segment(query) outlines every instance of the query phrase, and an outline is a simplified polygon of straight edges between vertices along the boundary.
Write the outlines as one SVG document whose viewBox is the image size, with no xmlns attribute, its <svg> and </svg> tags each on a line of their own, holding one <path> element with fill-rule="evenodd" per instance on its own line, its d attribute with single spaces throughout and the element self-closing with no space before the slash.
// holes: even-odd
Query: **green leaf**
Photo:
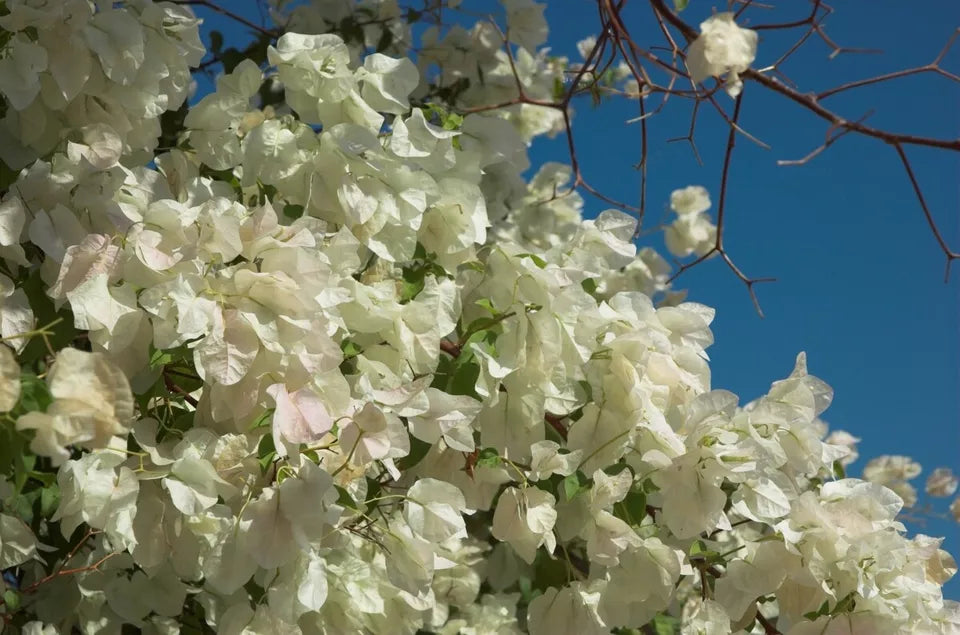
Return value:
<svg viewBox="0 0 960 635">
<path fill-rule="evenodd" d="M 564 478 L 560 484 L 560 492 L 562 493 L 564 501 L 569 501 L 582 492 L 586 491 L 589 480 L 584 473 L 578 470 L 578 471 Z"/>
<path fill-rule="evenodd" d="M 73 314 L 66 308 L 56 310 L 52 301 L 47 295 L 48 286 L 41 280 L 38 267 L 30 275 L 22 285 L 24 291 L 34 312 L 38 327 L 45 326 L 50 333 L 46 338 L 46 343 L 42 337 L 33 337 L 18 357 L 22 367 L 27 367 L 44 358 L 48 354 L 47 341 L 53 350 L 59 350 L 69 346 L 79 333 L 74 327 L 74 321 Z"/>
<path fill-rule="evenodd" d="M 523 253 L 518 255 L 519 258 L 530 258 L 539 268 L 543 269 L 547 267 L 547 262 L 542 258 L 534 254 L 530 253 Z"/>
<path fill-rule="evenodd" d="M 638 525 L 646 515 L 646 496 L 641 486 L 634 485 L 623 500 L 616 505 L 614 511 L 617 517 L 631 525 Z"/>
<path fill-rule="evenodd" d="M 335 488 L 338 494 L 337 504 L 349 509 L 358 510 L 359 506 L 345 489 L 338 485 L 334 485 Z"/>
<path fill-rule="evenodd" d="M 21 373 L 21 391 L 20 400 L 16 410 L 18 414 L 36 411 L 45 411 L 53 400 L 46 382 L 40 379 L 34 373 Z"/>
<path fill-rule="evenodd" d="M 360 355 L 363 351 L 355 342 L 348 338 L 341 343 L 341 349 L 346 360 Z"/>
<path fill-rule="evenodd" d="M 675 635 L 680 633 L 680 619 L 669 615 L 659 614 L 650 622 L 653 632 L 657 635 Z"/>
<path fill-rule="evenodd" d="M 252 422 L 247 431 L 253 431 L 259 428 L 270 426 L 275 409 L 276 408 L 269 408 Z"/>
<path fill-rule="evenodd" d="M 61 493 L 58 485 L 54 483 L 42 489 L 40 498 L 41 514 L 46 518 L 50 518 L 56 511 L 59 505 L 61 498 Z"/>
<path fill-rule="evenodd" d="M 569 573 L 566 562 L 561 558 L 552 558 L 544 550 L 538 550 L 534 565 L 534 576 L 533 583 L 536 589 L 543 591 L 550 587 L 556 587 L 561 588 L 567 583 Z"/>
<path fill-rule="evenodd" d="M 486 298 L 482 298 L 475 301 L 474 304 L 486 310 L 494 316 L 498 315 L 500 312 L 495 308 L 490 299 Z"/>
<path fill-rule="evenodd" d="M 13 589 L 6 589 L 2 596 L 4 605 L 8 614 L 16 612 L 19 608 L 21 603 L 20 600 L 20 593 Z"/>
<path fill-rule="evenodd" d="M 13 471 L 15 462 L 26 450 L 28 439 L 22 432 L 17 431 L 13 425 L 6 423 L 0 423 L 0 475 L 11 476 Z"/>
<path fill-rule="evenodd" d="M 563 80 L 559 77 L 555 77 L 552 89 L 554 100 L 559 101 L 565 96 L 566 92 L 565 86 Z"/>
<path fill-rule="evenodd" d="M 476 463 L 477 466 L 481 466 L 493 468 L 497 467 L 503 462 L 497 450 L 493 448 L 484 448 L 479 452 Z"/>
<path fill-rule="evenodd" d="M 816 620 L 818 617 L 830 614 L 829 601 L 825 600 L 821 605 L 817 611 L 812 611 L 804 614 L 805 618 L 812 621 Z"/>
<path fill-rule="evenodd" d="M 304 206 L 300 205 L 288 204 L 283 207 L 282 213 L 286 217 L 295 220 L 303 216 L 304 212 Z"/>
<path fill-rule="evenodd" d="M 840 600 L 830 613 L 830 615 L 835 616 L 846 613 L 852 612 L 856 607 L 856 598 L 854 592 L 850 592 Z"/>
<path fill-rule="evenodd" d="M 197 340 L 191 340 L 174 348 L 168 349 L 156 349 L 151 342 L 149 347 L 150 355 L 150 366 L 152 370 L 166 366 L 177 365 L 182 365 L 193 373 L 193 350 L 189 345 Z"/>
<path fill-rule="evenodd" d="M 846 476 L 845 469 L 843 465 L 840 461 L 835 461 L 833 465 L 833 469 L 834 475 L 836 479 L 844 479 Z"/>
<path fill-rule="evenodd" d="M 466 356 L 462 354 L 458 360 L 459 364 L 450 379 L 447 392 L 453 395 L 463 395 L 476 397 L 475 386 L 480 373 L 480 365 L 474 359 L 473 355 Z M 469 359 L 462 359 L 467 356 Z"/>
<path fill-rule="evenodd" d="M 264 434 L 258 445 L 258 460 L 262 473 L 265 474 L 276 458 L 276 451 L 273 441 L 272 434 Z"/>
<path fill-rule="evenodd" d="M 410 435 L 410 450 L 408 454 L 397 461 L 397 467 L 402 471 L 408 470 L 418 464 L 426 455 L 431 448 L 430 444 Z"/>
<path fill-rule="evenodd" d="M 676 12 L 680 12 L 684 10 L 689 4 L 689 0 L 674 0 L 674 6 Z"/>
</svg>

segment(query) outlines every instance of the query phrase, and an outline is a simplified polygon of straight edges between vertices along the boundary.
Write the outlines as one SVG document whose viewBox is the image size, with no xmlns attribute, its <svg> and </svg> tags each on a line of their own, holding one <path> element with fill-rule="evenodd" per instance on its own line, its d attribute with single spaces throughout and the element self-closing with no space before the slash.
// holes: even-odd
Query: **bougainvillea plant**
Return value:
<svg viewBox="0 0 960 635">
<path fill-rule="evenodd" d="M 712 386 L 708 357 L 714 311 L 672 288 L 671 265 L 650 247 L 636 247 L 637 215 L 619 204 L 585 221 L 580 191 L 596 195 L 574 165 L 547 163 L 527 177 L 529 144 L 538 136 L 569 132 L 571 95 L 616 93 L 642 102 L 655 93 L 629 63 L 596 68 L 618 25 L 581 44 L 582 61 L 548 55 L 543 7 L 528 0 L 503 0 L 500 23 L 472 15 L 455 1 L 414 10 L 387 0 L 271 4 L 272 28 L 253 25 L 256 40 L 241 51 L 213 32 L 208 56 L 191 4 L 232 16 L 227 3 L 82 0 L 0 1 L 0 550 L 2 631 L 31 633 L 390 633 L 582 635 L 606 633 L 943 633 L 960 631 L 960 609 L 940 591 L 957 567 L 935 537 L 908 535 L 898 515 L 918 497 L 908 482 L 921 468 L 905 456 L 875 458 L 860 479 L 845 476 L 858 440 L 821 422 L 833 391 L 808 371 L 806 357 L 751 404 Z M 720 89 L 714 100 L 740 99 L 756 53 L 758 34 L 722 12 L 701 24 L 684 56 L 689 95 Z M 724 257 L 707 190 L 695 185 L 674 191 L 665 245 L 677 257 Z M 186 107 L 197 67 L 221 70 L 214 90 Z M 950 497 L 958 486 L 950 470 L 938 469 L 928 479 L 928 495 Z"/>
</svg>

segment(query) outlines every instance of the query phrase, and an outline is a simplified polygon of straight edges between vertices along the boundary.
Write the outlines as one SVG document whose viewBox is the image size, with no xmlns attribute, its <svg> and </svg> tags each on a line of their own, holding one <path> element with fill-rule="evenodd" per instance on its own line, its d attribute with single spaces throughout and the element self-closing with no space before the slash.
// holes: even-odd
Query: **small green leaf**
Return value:
<svg viewBox="0 0 960 635">
<path fill-rule="evenodd" d="M 646 496 L 641 487 L 635 485 L 628 493 L 624 500 L 617 504 L 614 511 L 617 517 L 631 525 L 638 525 L 646 515 Z"/>
<path fill-rule="evenodd" d="M 5 613 L 15 613 L 19 608 L 21 603 L 20 600 L 20 593 L 13 589 L 8 589 L 4 591 L 2 598 L 6 609 Z"/>
<path fill-rule="evenodd" d="M 56 511 L 59 505 L 61 497 L 59 486 L 56 483 L 44 488 L 41 493 L 41 513 L 46 518 L 50 518 Z"/>
<path fill-rule="evenodd" d="M 680 620 L 677 618 L 669 615 L 659 614 L 650 622 L 654 633 L 657 635 L 675 635 L 680 633 Z"/>
<path fill-rule="evenodd" d="M 427 268 L 420 266 L 404 268 L 402 274 L 403 279 L 400 296 L 400 303 L 404 304 L 414 299 L 424 289 L 425 283 Z"/>
<path fill-rule="evenodd" d="M 498 315 L 499 311 L 494 307 L 491 300 L 487 298 L 482 298 L 475 301 L 474 304 L 483 308 L 489 312 L 494 316 Z"/>
<path fill-rule="evenodd" d="M 248 431 L 252 431 L 262 427 L 268 426 L 272 423 L 272 419 L 275 409 L 273 408 L 268 409 L 253 421 L 248 428 Z"/>
<path fill-rule="evenodd" d="M 276 452 L 271 434 L 264 434 L 259 443 L 258 448 L 258 460 L 262 473 L 266 473 L 270 466 L 276 458 Z"/>
<path fill-rule="evenodd" d="M 350 509 L 357 510 L 359 507 L 356 502 L 344 488 L 338 485 L 334 485 L 335 488 L 338 494 L 337 504 Z"/>
<path fill-rule="evenodd" d="M 545 591 L 548 587 L 563 587 L 568 580 L 569 572 L 567 566 L 566 561 L 561 558 L 554 558 L 550 556 L 543 550 L 538 550 L 534 566 L 534 580 L 535 588 Z"/>
<path fill-rule="evenodd" d="M 560 484 L 560 490 L 562 493 L 565 501 L 569 501 L 582 492 L 586 491 L 589 480 L 584 473 L 578 470 L 578 471 L 568 476 L 564 477 Z"/>
<path fill-rule="evenodd" d="M 354 342 L 348 338 L 341 343 L 341 349 L 346 360 L 359 355 L 364 351 Z"/>
<path fill-rule="evenodd" d="M 304 212 L 304 206 L 300 205 L 287 204 L 284 207 L 282 212 L 284 216 L 293 220 L 297 219 L 303 216 Z"/>
<path fill-rule="evenodd" d="M 684 10 L 689 4 L 689 0 L 674 0 L 674 6 L 676 12 L 680 12 Z"/>
<path fill-rule="evenodd" d="M 431 448 L 431 444 L 423 441 L 410 435 L 410 450 L 408 454 L 397 461 L 397 467 L 402 471 L 408 470 L 420 462 L 426 455 Z"/>
<path fill-rule="evenodd" d="M 856 600 L 855 595 L 852 591 L 841 599 L 830 613 L 830 615 L 835 616 L 846 613 L 852 612 L 856 607 Z"/>
<path fill-rule="evenodd" d="M 530 253 L 525 253 L 517 255 L 520 258 L 530 258 L 539 268 L 543 269 L 547 267 L 547 262 L 542 258 L 534 254 Z"/>
<path fill-rule="evenodd" d="M 484 448 L 479 453 L 477 458 L 476 465 L 485 467 L 494 468 L 499 466 L 502 462 L 502 460 L 497 450 L 493 448 Z"/>
</svg>

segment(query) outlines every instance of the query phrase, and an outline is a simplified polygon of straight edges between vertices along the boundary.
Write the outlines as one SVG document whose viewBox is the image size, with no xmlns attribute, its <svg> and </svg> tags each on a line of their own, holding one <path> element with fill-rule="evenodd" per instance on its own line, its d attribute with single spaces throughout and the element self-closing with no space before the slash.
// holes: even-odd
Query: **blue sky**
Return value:
<svg viewBox="0 0 960 635">
<path fill-rule="evenodd" d="M 746 402 L 766 392 L 771 382 L 790 374 L 797 352 L 806 350 L 810 371 L 834 386 L 835 399 L 824 420 L 861 438 L 861 458 L 850 470 L 858 474 L 866 459 L 881 454 L 909 454 L 924 465 L 925 472 L 937 466 L 960 467 L 960 262 L 947 285 L 942 281 L 945 260 L 933 238 L 894 149 L 877 141 L 848 135 L 804 167 L 777 167 L 776 160 L 800 158 L 822 143 L 827 127 L 823 122 L 784 99 L 747 84 L 741 118 L 742 126 L 773 148 L 767 151 L 740 137 L 736 147 L 729 182 L 725 247 L 748 276 L 778 278 L 756 288 L 766 317 L 759 319 L 743 284 L 718 260 L 707 261 L 684 274 L 675 285 L 690 290 L 690 299 L 716 307 L 715 344 L 710 350 L 714 387 L 733 390 Z M 827 34 L 844 46 L 882 48 L 883 54 L 845 54 L 828 60 L 830 49 L 814 37 L 782 69 L 805 91 L 823 90 L 843 82 L 931 62 L 960 22 L 960 5 L 954 0 L 928 0 L 922 3 L 876 0 L 870 6 L 839 0 L 826 23 Z M 698 166 L 687 143 L 665 143 L 668 138 L 686 135 L 690 115 L 689 104 L 678 100 L 649 121 L 648 224 L 662 217 L 671 191 L 690 184 L 704 185 L 717 200 L 727 127 L 720 118 L 706 111 L 698 122 L 697 143 L 704 165 Z M 940 77 L 924 74 L 831 97 L 825 104 L 852 120 L 871 112 L 869 125 L 942 138 L 960 137 L 960 86 Z M 578 105 L 573 129 L 587 182 L 620 201 L 638 202 L 639 127 L 623 123 L 637 114 L 635 102 L 611 102 L 594 109 L 586 101 Z M 960 155 L 910 147 L 908 153 L 930 207 L 948 243 L 960 251 Z M 547 4 L 553 52 L 576 58 L 575 42 L 597 31 L 595 3 L 590 0 L 566 0 Z M 646 2 L 636 2 L 625 16 L 636 39 L 654 42 L 658 32 Z M 771 64 L 793 41 L 781 32 L 764 31 L 755 66 Z M 807 3 L 785 2 L 786 12 L 750 9 L 744 17 L 756 24 L 806 17 Z M 565 139 L 535 143 L 530 153 L 534 166 L 549 160 L 567 161 Z M 960 532 L 952 521 L 933 521 L 917 531 L 947 537 L 945 548 L 960 557 Z M 229 44 L 246 41 L 245 31 L 198 7 L 208 29 L 221 29 Z M 710 15 L 714 2 L 692 0 L 682 17 L 695 25 Z M 254 0 L 234 0 L 223 5 L 258 21 Z M 944 67 L 960 73 L 960 45 L 942 62 Z M 960 599 L 960 579 L 948 584 L 947 596 Z M 587 196 L 589 217 L 607 207 Z M 935 500 L 938 511 L 945 511 L 949 500 Z M 719 102 L 728 108 L 733 102 L 720 93 Z M 665 252 L 657 239 L 648 243 Z"/>
</svg>

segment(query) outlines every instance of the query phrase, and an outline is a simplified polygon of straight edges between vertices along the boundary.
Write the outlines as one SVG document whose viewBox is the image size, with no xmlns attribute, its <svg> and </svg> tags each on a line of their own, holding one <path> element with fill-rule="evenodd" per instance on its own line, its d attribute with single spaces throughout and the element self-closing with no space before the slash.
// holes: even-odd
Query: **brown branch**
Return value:
<svg viewBox="0 0 960 635">
<path fill-rule="evenodd" d="M 198 404 L 198 400 L 195 398 L 187 391 L 175 383 L 173 379 L 164 370 L 163 376 L 165 387 L 169 390 L 183 397 L 185 402 L 196 408 Z"/>
<path fill-rule="evenodd" d="M 936 240 L 947 259 L 945 273 L 945 283 L 949 280 L 950 267 L 954 259 L 960 258 L 960 254 L 951 250 L 942 235 L 933 218 L 907 156 L 900 144 L 894 144 L 894 148 L 900 158 L 928 224 Z"/>
<path fill-rule="evenodd" d="M 90 528 L 77 544 L 71 550 L 62 562 L 61 567 L 23 589 L 24 594 L 31 593 L 44 584 L 55 578 L 72 574 L 95 570 L 107 560 L 112 557 L 119 554 L 121 552 L 112 552 L 103 557 L 94 564 L 86 566 L 67 569 L 61 568 L 74 557 L 81 547 L 85 545 L 87 540 L 92 536 L 101 532 Z"/>
<path fill-rule="evenodd" d="M 736 98 L 733 115 L 730 120 L 730 127 L 723 162 L 717 217 L 717 236 L 715 244 L 711 249 L 692 262 L 682 265 L 674 275 L 668 280 L 668 284 L 678 278 L 681 274 L 715 254 L 719 254 L 728 267 L 746 286 L 755 308 L 760 317 L 764 317 L 755 289 L 755 284 L 775 281 L 775 278 L 750 278 L 735 264 L 725 249 L 723 242 L 725 224 L 726 196 L 733 151 L 736 142 L 737 124 L 740 114 L 743 97 L 743 92 Z"/>
<path fill-rule="evenodd" d="M 216 4 L 210 0 L 170 0 L 175 4 L 193 6 L 202 6 L 231 19 L 260 33 L 272 37 L 277 37 L 277 32 L 266 28 Z"/>
<path fill-rule="evenodd" d="M 549 413 L 545 413 L 544 418 L 547 423 L 557 432 L 564 441 L 566 441 L 568 432 L 562 422 L 563 417 Z"/>
<path fill-rule="evenodd" d="M 767 635 L 781 635 L 781 634 L 777 627 L 764 616 L 763 616 L 758 607 L 755 616 L 757 621 L 761 626 L 766 634 Z"/>
<path fill-rule="evenodd" d="M 872 127 L 855 121 L 848 121 L 821 105 L 814 94 L 804 94 L 777 81 L 753 69 L 747 69 L 741 77 L 755 82 L 774 92 L 780 94 L 815 114 L 819 117 L 836 126 L 846 128 L 866 136 L 878 139 L 890 144 L 898 144 L 913 145 L 943 149 L 955 151 L 960 151 L 960 138 L 952 139 L 943 139 L 891 132 Z"/>
<path fill-rule="evenodd" d="M 688 43 L 696 39 L 699 36 L 696 30 L 681 19 L 670 9 L 665 5 L 664 0 L 650 0 L 652 5 L 657 12 L 684 36 Z"/>
<path fill-rule="evenodd" d="M 953 81 L 960 82 L 960 77 L 940 68 L 939 64 L 951 47 L 960 33 L 960 29 L 956 29 L 944 47 L 934 61 L 922 66 L 897 71 L 865 79 L 848 82 L 817 94 L 815 100 L 821 100 L 841 92 L 855 88 L 892 80 L 903 77 L 929 72 L 937 73 Z"/>
</svg>

